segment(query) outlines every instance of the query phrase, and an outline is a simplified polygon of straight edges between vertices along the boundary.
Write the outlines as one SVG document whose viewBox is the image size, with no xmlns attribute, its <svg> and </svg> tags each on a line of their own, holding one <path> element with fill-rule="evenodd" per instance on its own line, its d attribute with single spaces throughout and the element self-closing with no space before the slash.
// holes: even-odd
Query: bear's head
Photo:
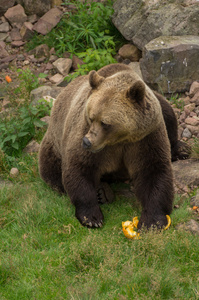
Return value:
<svg viewBox="0 0 199 300">
<path fill-rule="evenodd" d="M 160 119 L 159 114 L 161 115 L 161 109 L 158 101 L 154 95 L 146 96 L 150 91 L 139 77 L 133 76 L 127 72 L 120 72 L 106 78 L 101 76 L 95 71 L 91 71 L 89 75 L 89 82 L 91 87 L 91 91 L 86 104 L 85 115 L 89 128 L 88 132 L 83 139 L 83 147 L 93 152 L 97 152 L 101 150 L 105 147 L 121 143 L 135 142 L 140 140 L 145 136 L 154 130 L 155 126 L 159 124 Z M 152 97 L 155 101 L 150 101 Z"/>
</svg>

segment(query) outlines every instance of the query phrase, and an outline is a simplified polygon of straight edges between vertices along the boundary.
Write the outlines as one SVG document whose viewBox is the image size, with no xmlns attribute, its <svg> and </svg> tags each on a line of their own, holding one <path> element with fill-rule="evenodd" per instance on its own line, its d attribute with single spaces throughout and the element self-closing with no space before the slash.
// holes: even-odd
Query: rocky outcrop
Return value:
<svg viewBox="0 0 199 300">
<path fill-rule="evenodd" d="M 199 79 L 199 36 L 161 36 L 149 42 L 144 48 L 143 53 L 143 57 L 140 62 L 140 65 L 144 81 L 148 84 L 154 89 L 164 93 L 170 93 L 183 92 L 188 91 L 192 82 Z"/>
<path fill-rule="evenodd" d="M 165 35 L 168 36 L 199 35 L 199 4 L 197 0 L 169 0 L 165 1 L 159 0 L 146 0 L 142 1 L 138 0 L 117 0 L 114 4 L 114 14 L 112 19 L 114 24 L 126 39 L 133 42 L 138 48 L 142 50 L 146 44 L 157 37 Z"/>
<path fill-rule="evenodd" d="M 7 10 L 9 8 L 13 6 L 15 2 L 15 0 L 1 0 L 0 3 L 0 16 L 4 15 L 4 14 Z"/>
<path fill-rule="evenodd" d="M 39 16 L 41 16 L 43 15 L 50 10 L 52 1 L 50 0 L 33 0 L 35 1 L 29 0 L 17 0 L 17 2 L 21 4 L 24 8 L 27 15 L 31 15 L 35 14 Z"/>
</svg>

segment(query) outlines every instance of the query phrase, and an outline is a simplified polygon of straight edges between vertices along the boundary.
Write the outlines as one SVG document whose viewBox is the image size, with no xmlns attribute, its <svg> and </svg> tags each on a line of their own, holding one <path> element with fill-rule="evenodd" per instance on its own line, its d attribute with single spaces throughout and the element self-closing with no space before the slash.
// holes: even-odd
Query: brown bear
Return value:
<svg viewBox="0 0 199 300">
<path fill-rule="evenodd" d="M 41 144 L 39 155 L 39 169 L 42 179 L 53 188 L 61 192 L 66 192 L 75 206 L 77 219 L 84 225 L 90 227 L 101 227 L 103 223 L 103 215 L 99 205 L 97 192 L 102 181 L 109 180 L 123 180 L 130 179 L 134 186 L 135 195 L 140 201 L 143 208 L 138 228 L 145 226 L 149 228 L 154 225 L 161 228 L 167 224 L 166 215 L 171 214 L 174 193 L 171 163 L 171 152 L 173 148 L 173 159 L 186 157 L 186 153 L 182 154 L 178 150 L 181 145 L 177 139 L 177 122 L 172 109 L 165 99 L 153 92 L 129 66 L 121 64 L 112 64 L 97 71 L 91 71 L 89 75 L 79 77 L 71 82 L 59 95 L 52 109 L 50 124 Z M 167 134 L 166 126 L 170 132 Z"/>
</svg>

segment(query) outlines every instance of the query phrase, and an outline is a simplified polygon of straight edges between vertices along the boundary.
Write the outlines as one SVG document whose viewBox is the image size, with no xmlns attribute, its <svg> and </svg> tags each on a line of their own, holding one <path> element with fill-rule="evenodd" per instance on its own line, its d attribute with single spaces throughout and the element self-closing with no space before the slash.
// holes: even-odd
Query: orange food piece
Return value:
<svg viewBox="0 0 199 300">
<path fill-rule="evenodd" d="M 198 206 L 193 206 L 193 210 L 197 210 L 198 208 Z"/>
<path fill-rule="evenodd" d="M 5 79 L 9 84 L 12 80 L 11 77 L 7 75 L 6 74 Z"/>
<path fill-rule="evenodd" d="M 140 239 L 140 233 L 136 231 L 137 227 L 139 222 L 138 217 L 134 217 L 132 221 L 130 221 L 122 222 L 122 226 L 123 232 L 126 237 L 130 239 Z M 167 220 L 168 222 L 166 226 L 165 225 L 164 230 L 166 230 L 170 227 L 171 223 L 171 219 L 169 215 L 166 215 Z"/>
</svg>

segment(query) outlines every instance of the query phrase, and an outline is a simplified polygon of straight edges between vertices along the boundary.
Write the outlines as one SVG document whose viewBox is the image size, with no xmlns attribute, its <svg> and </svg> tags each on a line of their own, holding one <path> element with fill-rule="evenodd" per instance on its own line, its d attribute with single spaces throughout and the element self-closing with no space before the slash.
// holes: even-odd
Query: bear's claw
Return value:
<svg viewBox="0 0 199 300">
<path fill-rule="evenodd" d="M 88 226 L 86 227 L 93 228 L 102 227 L 103 223 L 103 215 L 99 206 L 93 206 L 95 207 L 90 207 L 90 209 L 84 207 L 80 208 L 76 208 L 76 216 L 77 218 L 83 226 Z"/>
</svg>

